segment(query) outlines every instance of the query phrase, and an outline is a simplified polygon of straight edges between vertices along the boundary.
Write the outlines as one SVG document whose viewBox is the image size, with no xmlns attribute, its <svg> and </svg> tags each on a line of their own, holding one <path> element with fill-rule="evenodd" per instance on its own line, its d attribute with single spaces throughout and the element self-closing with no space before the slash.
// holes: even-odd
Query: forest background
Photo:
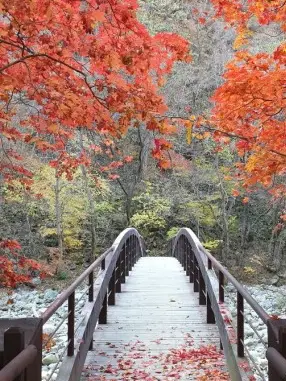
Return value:
<svg viewBox="0 0 286 381">
<path fill-rule="evenodd" d="M 209 250 L 230 267 L 236 269 L 241 278 L 261 280 L 275 272 L 275 284 L 286 280 L 286 211 L 285 199 L 286 135 L 285 131 L 286 87 L 285 2 L 250 1 L 249 9 L 240 1 L 225 1 L 141 0 L 137 10 L 135 1 L 126 1 L 125 8 L 116 1 L 94 1 L 96 7 L 92 21 L 85 16 L 86 24 L 75 30 L 81 37 L 74 44 L 71 56 L 77 54 L 77 77 L 89 81 L 86 71 L 88 52 L 77 49 L 75 44 L 82 46 L 85 34 L 102 33 L 104 44 L 108 37 L 100 29 L 109 16 L 123 25 L 116 27 L 128 38 L 124 27 L 134 32 L 134 51 L 111 55 L 113 44 L 104 57 L 95 56 L 98 61 L 103 60 L 105 66 L 93 78 L 98 84 L 93 96 L 113 112 L 113 122 L 105 115 L 103 121 L 114 125 L 112 130 L 101 126 L 102 119 L 92 120 L 93 111 L 76 103 L 87 95 L 75 92 L 77 99 L 61 94 L 63 75 L 43 59 L 27 68 L 27 55 L 35 56 L 35 41 L 24 40 L 32 30 L 23 17 L 24 30 L 10 16 L 17 15 L 17 0 L 12 2 L 7 10 L 4 0 L 0 2 L 3 17 L 2 25 L 1 100 L 0 205 L 1 259 L 2 283 L 15 283 L 16 263 L 24 258 L 37 260 L 60 280 L 68 279 L 110 245 L 119 232 L 128 226 L 135 226 L 145 239 L 149 255 L 165 255 L 167 241 L 183 226 L 190 227 Z M 62 118 L 54 119 L 46 104 L 47 94 L 35 95 L 42 87 L 49 87 L 49 99 L 60 104 L 75 102 L 83 111 L 70 137 L 67 128 L 62 128 Z M 146 26 L 151 36 L 161 36 L 149 52 L 158 50 L 153 62 L 146 56 L 135 62 L 139 44 L 154 44 L 144 32 L 141 41 L 127 21 L 140 30 L 134 19 L 135 10 L 140 22 Z M 130 110 L 138 105 L 139 94 L 133 100 L 134 88 L 139 85 L 132 78 L 143 74 L 148 84 L 142 91 L 147 110 L 139 116 Z M 71 57 L 65 54 L 64 35 L 56 47 L 43 40 L 50 34 L 45 32 L 39 35 L 48 52 L 68 61 Z M 159 92 L 164 98 L 169 109 L 162 108 L 162 100 L 153 95 Z M 45 69 L 50 71 L 49 82 L 43 82 Z M 11 57 L 26 65 L 11 65 Z M 176 38 L 174 34 L 164 36 L 165 32 L 176 33 L 185 39 Z M 24 78 L 33 76 L 21 85 L 24 70 Z M 140 68 L 140 62 L 148 62 L 148 66 Z M 129 110 L 121 105 L 132 102 Z M 191 61 L 186 41 L 190 42 Z M 119 94 L 126 94 L 119 104 Z M 150 78 L 156 82 L 156 90 L 151 83 Z M 114 19 L 109 10 L 115 8 Z M 62 107 L 56 112 L 66 114 Z M 31 124 L 37 127 L 30 133 Z M 98 31 L 93 33 L 90 24 Z M 78 11 L 82 21 L 83 11 Z M 31 262 L 24 261 L 27 268 Z"/>
</svg>

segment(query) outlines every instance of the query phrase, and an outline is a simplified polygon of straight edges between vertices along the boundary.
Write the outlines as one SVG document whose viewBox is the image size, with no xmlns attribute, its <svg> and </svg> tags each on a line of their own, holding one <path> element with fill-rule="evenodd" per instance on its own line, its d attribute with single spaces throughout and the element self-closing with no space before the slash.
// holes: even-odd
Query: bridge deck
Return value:
<svg viewBox="0 0 286 381">
<path fill-rule="evenodd" d="M 94 334 L 94 349 L 88 353 L 82 379 L 95 381 L 110 380 L 146 380 L 150 381 L 161 380 L 228 380 L 228 376 L 224 372 L 224 361 L 223 356 L 219 349 L 219 335 L 216 325 L 206 324 L 206 308 L 198 304 L 198 294 L 193 292 L 193 286 L 189 283 L 179 262 L 174 258 L 144 257 L 137 262 L 122 288 L 122 294 L 116 294 L 116 305 L 108 307 L 108 324 L 98 326 Z M 212 374 L 216 374 L 216 378 L 212 378 Z"/>
</svg>

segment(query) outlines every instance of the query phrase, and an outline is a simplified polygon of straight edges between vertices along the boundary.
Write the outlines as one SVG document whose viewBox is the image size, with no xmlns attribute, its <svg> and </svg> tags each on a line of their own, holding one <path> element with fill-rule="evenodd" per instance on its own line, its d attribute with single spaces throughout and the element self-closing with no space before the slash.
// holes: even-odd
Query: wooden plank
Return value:
<svg viewBox="0 0 286 381">
<path fill-rule="evenodd" d="M 98 325 L 94 334 L 94 349 L 88 353 L 85 364 L 85 371 L 82 376 L 82 381 L 87 380 L 88 376 L 100 378 L 102 367 L 108 366 L 108 364 L 115 365 L 119 358 L 130 351 L 130 347 L 142 354 L 142 359 L 134 361 L 140 370 L 144 369 L 144 362 L 148 358 L 164 353 L 168 353 L 171 349 L 186 345 L 186 341 L 191 341 L 194 348 L 203 345 L 214 344 L 219 351 L 219 335 L 217 327 L 206 323 L 206 306 L 199 306 L 198 294 L 193 292 L 193 285 L 188 282 L 188 278 L 177 260 L 169 257 L 144 257 L 139 260 L 122 286 L 122 292 L 116 296 L 116 306 L 109 306 L 107 325 Z M 103 374 L 106 380 L 122 379 L 120 375 L 112 374 Z M 162 379 L 158 375 L 161 371 L 158 369 L 154 371 L 158 380 Z M 184 379 L 189 380 L 195 379 L 188 374 Z"/>
</svg>

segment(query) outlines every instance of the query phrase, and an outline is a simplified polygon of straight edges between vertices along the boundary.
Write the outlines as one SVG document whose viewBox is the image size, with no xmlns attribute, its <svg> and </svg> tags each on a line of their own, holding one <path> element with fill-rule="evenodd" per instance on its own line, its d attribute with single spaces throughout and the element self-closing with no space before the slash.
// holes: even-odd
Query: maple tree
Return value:
<svg viewBox="0 0 286 381">
<path fill-rule="evenodd" d="M 0 6 L 2 15 L 1 28 L 1 57 L 0 66 L 2 94 L 1 99 L 3 106 L 1 110 L 1 135 L 11 141 L 21 141 L 34 145 L 41 151 L 54 151 L 59 153 L 52 164 L 68 172 L 71 168 L 83 163 L 88 164 L 87 152 L 80 152 L 76 157 L 70 157 L 65 148 L 78 128 L 94 131 L 104 136 L 119 137 L 131 126 L 145 121 L 148 128 L 160 131 L 164 121 L 155 124 L 151 122 L 155 113 L 163 113 L 166 109 L 163 99 L 157 92 L 161 79 L 171 70 L 175 60 L 189 60 L 188 44 L 184 39 L 172 34 L 161 34 L 151 37 L 145 28 L 136 19 L 137 2 L 133 0 L 122 2 L 115 0 L 105 1 L 93 0 L 84 2 L 60 0 L 56 1 L 32 1 L 24 5 L 16 1 L 8 1 L 2 0 Z M 14 160 L 1 163 L 1 171 L 8 180 L 13 170 L 27 177 L 32 175 L 16 163 L 22 159 L 10 148 L 5 154 Z M 22 102 L 31 107 L 30 111 L 17 123 L 14 118 L 17 114 L 17 106 Z"/>
<path fill-rule="evenodd" d="M 40 264 L 33 260 L 21 256 L 17 253 L 21 248 L 18 242 L 14 240 L 4 239 L 6 240 L 0 240 L 0 253 L 4 253 L 0 257 L 0 284 L 1 284 L 7 287 L 15 287 L 18 283 L 28 282 L 30 278 L 28 273 L 33 270 L 38 270 L 41 276 L 45 275 L 41 268 Z"/>
<path fill-rule="evenodd" d="M 237 50 L 234 59 L 227 65 L 224 77 L 225 82 L 216 90 L 212 99 L 215 103 L 212 113 L 211 124 L 215 131 L 215 137 L 219 140 L 222 136 L 236 139 L 236 146 L 241 159 L 237 166 L 237 178 L 248 190 L 258 183 L 269 188 L 275 196 L 285 195 L 285 186 L 275 179 L 285 174 L 286 164 L 286 124 L 285 120 L 286 114 L 286 46 L 285 42 L 276 47 L 274 51 L 270 53 L 263 52 L 254 54 L 247 50 L 245 45 L 253 32 L 249 30 L 249 23 L 255 19 L 260 25 L 267 25 L 271 23 L 278 23 L 282 29 L 282 33 L 286 31 L 286 5 L 284 0 L 269 1 L 265 0 L 251 0 L 246 3 L 240 0 L 233 1 L 225 0 L 212 0 L 218 16 L 223 18 L 230 25 L 236 29 L 237 37 L 234 46 Z"/>
<path fill-rule="evenodd" d="M 136 12 L 138 5 L 136 0 L 92 0 L 84 1 L 54 0 L 35 0 L 22 3 L 16 0 L 0 0 L 1 19 L 0 24 L 0 69 L 1 99 L 0 120 L 0 143 L 2 154 L 0 164 L 0 172 L 4 180 L 12 184 L 15 177 L 27 191 L 31 188 L 33 173 L 22 163 L 23 157 L 16 151 L 19 143 L 36 148 L 37 152 L 49 153 L 50 165 L 57 168 L 58 177 L 65 173 L 70 180 L 77 167 L 82 165 L 89 166 L 94 153 L 99 147 L 86 143 L 84 148 L 68 150 L 69 145 L 73 140 L 78 130 L 99 134 L 105 146 L 110 147 L 113 139 L 119 138 L 125 134 L 129 127 L 136 127 L 143 123 L 151 130 L 166 134 L 174 130 L 164 118 L 159 122 L 154 123 L 154 115 L 165 113 L 166 107 L 163 98 L 158 92 L 165 75 L 171 71 L 174 63 L 179 60 L 190 61 L 188 41 L 174 34 L 161 33 L 151 37 L 146 28 L 136 20 Z M 166 165 L 166 160 L 160 161 L 159 151 L 166 149 L 166 143 L 155 141 L 156 153 L 160 165 Z M 111 169 L 121 165 L 121 163 L 111 163 Z M 132 160 L 125 157 L 125 162 Z"/>
</svg>

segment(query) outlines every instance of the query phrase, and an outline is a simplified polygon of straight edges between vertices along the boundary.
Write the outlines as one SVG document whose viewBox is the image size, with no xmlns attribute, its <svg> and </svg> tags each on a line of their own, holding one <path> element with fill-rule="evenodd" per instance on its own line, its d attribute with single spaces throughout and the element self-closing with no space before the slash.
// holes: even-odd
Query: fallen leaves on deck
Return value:
<svg viewBox="0 0 286 381">
<path fill-rule="evenodd" d="M 228 373 L 226 372 L 223 354 L 215 345 L 207 345 L 195 346 L 191 337 L 187 335 L 184 345 L 156 354 L 141 341 L 132 342 L 127 345 L 121 346 L 117 348 L 113 345 L 113 352 L 95 353 L 94 360 L 94 364 L 86 367 L 84 373 L 85 381 L 114 381 L 118 380 L 125 381 L 163 381 L 186 380 L 209 381 L 221 381 L 230 380 Z M 153 340 L 159 345 L 161 340 Z"/>
</svg>

